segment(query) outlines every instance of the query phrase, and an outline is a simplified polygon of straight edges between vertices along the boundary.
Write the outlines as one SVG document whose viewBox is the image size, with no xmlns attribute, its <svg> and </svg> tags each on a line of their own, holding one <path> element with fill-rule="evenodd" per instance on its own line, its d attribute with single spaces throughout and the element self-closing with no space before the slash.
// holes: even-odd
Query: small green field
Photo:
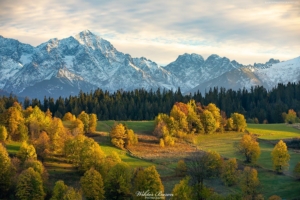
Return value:
<svg viewBox="0 0 300 200">
<path fill-rule="evenodd" d="M 292 127 L 285 124 L 248 124 L 247 126 L 247 130 L 250 132 L 258 135 L 260 139 L 275 140 L 293 138 L 300 137 L 300 130 L 297 129 Z"/>
<path fill-rule="evenodd" d="M 154 121 L 118 121 L 111 120 L 107 121 L 98 121 L 97 127 L 97 131 L 105 132 L 109 132 L 116 122 L 117 123 L 122 123 L 126 125 L 129 128 L 134 130 L 134 132 L 138 133 L 151 134 L 154 129 Z"/>
<path fill-rule="evenodd" d="M 284 124 L 249 124 L 247 130 L 252 133 L 258 135 L 259 143 L 261 151 L 261 155 L 257 162 L 259 175 L 262 186 L 262 193 L 267 197 L 276 194 L 286 199 L 291 199 L 296 197 L 300 197 L 300 182 L 296 180 L 293 176 L 292 172 L 297 162 L 300 162 L 300 153 L 293 150 L 294 149 L 289 149 L 290 159 L 289 166 L 290 164 L 289 170 L 283 175 L 279 175 L 272 171 L 272 160 L 271 153 L 276 143 L 281 139 L 288 139 L 298 137 L 300 137 L 300 130 L 288 126 Z M 197 136 L 196 142 L 199 149 L 206 151 L 215 151 L 221 154 L 221 156 L 228 158 L 232 158 L 234 157 L 238 159 L 240 163 L 243 163 L 244 158 L 240 155 L 236 153 L 236 145 L 242 137 L 244 133 L 228 132 L 223 133 Z M 226 193 L 225 189 L 220 190 Z M 215 185 L 219 188 L 218 184 Z M 214 187 L 213 183 L 212 187 Z"/>
</svg>

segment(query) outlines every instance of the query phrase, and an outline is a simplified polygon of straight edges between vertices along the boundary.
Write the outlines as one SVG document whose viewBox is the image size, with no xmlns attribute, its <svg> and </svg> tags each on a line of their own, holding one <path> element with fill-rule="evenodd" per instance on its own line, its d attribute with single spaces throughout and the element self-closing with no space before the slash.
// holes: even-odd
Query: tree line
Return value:
<svg viewBox="0 0 300 200">
<path fill-rule="evenodd" d="M 95 114 L 88 114 L 83 111 L 77 116 L 67 112 L 63 118 L 63 122 L 60 118 L 52 117 L 51 111 L 42 112 L 38 106 L 23 109 L 19 103 L 14 102 L 12 106 L 0 114 L 0 199 L 35 199 L 40 200 L 44 199 L 59 200 L 95 199 L 99 200 L 104 199 L 142 199 L 145 197 L 134 195 L 140 191 L 148 191 L 153 194 L 164 193 L 164 187 L 155 166 L 133 168 L 121 160 L 118 153 L 112 151 L 110 155 L 106 155 L 99 144 L 93 139 L 86 136 L 86 134 L 95 132 L 97 123 L 97 119 Z M 80 181 L 80 188 L 74 188 L 65 184 L 63 180 L 58 180 L 55 184 L 53 188 L 49 188 L 49 184 L 48 180 L 49 176 L 47 170 L 44 166 L 44 161 L 48 161 L 52 159 L 62 159 L 72 164 L 81 176 Z M 138 142 L 136 137 L 133 131 L 120 124 L 115 126 L 116 129 L 120 129 L 122 131 L 112 130 L 111 136 L 113 144 L 121 148 L 132 145 Z M 22 142 L 19 151 L 15 154 L 9 155 L 5 146 L 12 141 L 18 141 Z"/>
<path fill-rule="evenodd" d="M 180 88 L 175 91 L 159 89 L 155 91 L 151 90 L 137 89 L 133 91 L 126 91 L 120 90 L 113 93 L 99 89 L 88 93 L 81 92 L 76 96 L 70 96 L 66 98 L 61 97 L 56 100 L 50 97 L 46 97 L 42 100 L 25 98 L 23 105 L 25 109 L 30 106 L 38 106 L 44 113 L 48 108 L 53 114 L 53 116 L 61 118 L 68 112 L 77 115 L 82 111 L 89 113 L 96 113 L 99 120 L 152 120 L 160 113 L 170 113 L 172 106 L 175 102 L 182 102 L 186 103 L 192 99 L 204 105 L 213 103 L 229 116 L 232 113 L 237 112 L 245 115 L 248 122 L 259 123 L 280 123 L 284 122 L 282 114 L 292 108 L 300 117 L 300 82 L 298 83 L 279 84 L 269 92 L 262 86 L 252 87 L 250 90 L 242 89 L 235 91 L 231 89 L 227 90 L 223 88 L 212 88 L 203 95 L 199 92 L 187 95 L 182 94 Z M 4 110 L 10 107 L 17 98 L 12 96 L 8 97 L 2 97 L 0 100 L 0 113 Z"/>
</svg>

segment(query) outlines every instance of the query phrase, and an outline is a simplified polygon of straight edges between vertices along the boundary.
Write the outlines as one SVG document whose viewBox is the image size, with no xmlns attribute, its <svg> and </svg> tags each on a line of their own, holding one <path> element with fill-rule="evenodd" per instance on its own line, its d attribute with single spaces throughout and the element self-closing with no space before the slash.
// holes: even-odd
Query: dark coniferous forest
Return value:
<svg viewBox="0 0 300 200">
<path fill-rule="evenodd" d="M 237 112 L 244 114 L 249 122 L 269 123 L 283 123 L 282 113 L 292 109 L 296 111 L 299 117 L 300 113 L 300 82 L 298 83 L 278 84 L 278 86 L 270 91 L 268 91 L 261 86 L 254 87 L 249 90 L 244 89 L 236 91 L 230 89 L 218 88 L 211 89 L 204 95 L 198 92 L 194 94 L 184 95 L 181 93 L 180 88 L 176 91 L 164 90 L 159 89 L 155 91 L 147 91 L 142 89 L 131 91 L 119 91 L 112 93 L 98 89 L 89 93 L 80 92 L 77 96 L 70 96 L 67 98 L 62 98 L 54 99 L 50 97 L 46 97 L 41 101 L 37 99 L 31 99 L 25 98 L 23 104 L 24 108 L 31 106 L 39 106 L 41 110 L 45 111 L 48 109 L 57 117 L 63 117 L 66 112 L 70 112 L 76 116 L 82 111 L 89 113 L 96 113 L 99 120 L 152 120 L 160 113 L 169 113 L 175 102 L 182 102 L 187 103 L 191 98 L 203 105 L 213 103 L 229 116 L 230 113 Z M 2 97 L 0 101 L 0 113 L 11 106 L 18 98 L 11 95 L 8 97 Z"/>
</svg>

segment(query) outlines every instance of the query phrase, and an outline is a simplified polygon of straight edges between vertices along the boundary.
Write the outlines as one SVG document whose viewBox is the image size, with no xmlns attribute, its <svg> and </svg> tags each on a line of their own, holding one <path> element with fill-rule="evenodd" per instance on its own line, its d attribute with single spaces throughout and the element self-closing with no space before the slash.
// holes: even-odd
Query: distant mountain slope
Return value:
<svg viewBox="0 0 300 200">
<path fill-rule="evenodd" d="M 260 63 L 256 63 L 252 66 L 244 66 L 235 61 L 231 61 L 225 57 L 221 57 L 215 54 L 210 56 L 205 60 L 201 55 L 195 54 L 185 54 L 181 55 L 173 62 L 164 67 L 160 66 L 154 62 L 143 57 L 139 58 L 133 58 L 128 54 L 117 51 L 111 43 L 87 30 L 85 30 L 74 36 L 59 40 L 55 38 L 43 43 L 36 47 L 26 44 L 21 43 L 17 40 L 5 38 L 0 35 L 0 88 L 9 93 L 13 93 L 19 96 L 25 96 L 42 98 L 45 96 L 51 96 L 55 98 L 59 96 L 65 97 L 71 95 L 77 94 L 80 90 L 89 91 L 99 88 L 110 91 L 115 91 L 119 89 L 128 90 L 143 88 L 147 90 L 161 88 L 176 90 L 179 86 L 182 92 L 186 93 L 199 90 L 203 92 L 214 86 L 236 89 L 244 87 L 248 88 L 255 85 L 263 85 L 268 88 L 274 87 L 278 82 L 298 82 L 300 78 L 299 58 L 280 63 L 279 60 L 271 59 L 264 64 Z"/>
<path fill-rule="evenodd" d="M 220 88 L 221 87 L 228 89 L 232 89 L 236 90 L 242 88 L 250 89 L 252 86 L 259 85 L 263 86 L 267 89 L 271 89 L 279 83 L 297 82 L 300 81 L 300 57 L 283 62 L 274 62 L 274 64 L 270 64 L 270 61 L 265 64 L 266 65 L 261 64 L 257 67 L 251 66 L 245 66 L 241 68 L 232 70 L 223 74 L 216 78 L 212 79 L 197 86 L 187 93 L 193 93 L 198 91 L 202 92 L 209 91 L 210 88 L 216 87 Z"/>
</svg>

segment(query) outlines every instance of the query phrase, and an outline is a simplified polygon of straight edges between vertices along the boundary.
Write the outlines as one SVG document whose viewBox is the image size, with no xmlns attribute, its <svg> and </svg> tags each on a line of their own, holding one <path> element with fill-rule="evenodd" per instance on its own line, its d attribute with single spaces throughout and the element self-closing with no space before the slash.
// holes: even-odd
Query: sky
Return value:
<svg viewBox="0 0 300 200">
<path fill-rule="evenodd" d="M 53 38 L 60 39 L 75 35 L 82 31 L 87 29 L 112 43 L 115 48 L 123 53 L 127 53 L 134 57 L 145 57 L 160 64 L 165 65 L 175 60 L 180 55 L 186 53 L 196 53 L 202 55 L 205 59 L 212 54 L 217 54 L 222 57 L 227 57 L 231 60 L 235 60 L 243 64 L 263 63 L 272 58 L 286 60 L 300 56 L 300 0 L 276 0 L 270 1 L 250 0 L 135 0 L 43 0 L 0 0 L 0 36 L 17 39 L 21 42 L 36 46 Z"/>
</svg>

